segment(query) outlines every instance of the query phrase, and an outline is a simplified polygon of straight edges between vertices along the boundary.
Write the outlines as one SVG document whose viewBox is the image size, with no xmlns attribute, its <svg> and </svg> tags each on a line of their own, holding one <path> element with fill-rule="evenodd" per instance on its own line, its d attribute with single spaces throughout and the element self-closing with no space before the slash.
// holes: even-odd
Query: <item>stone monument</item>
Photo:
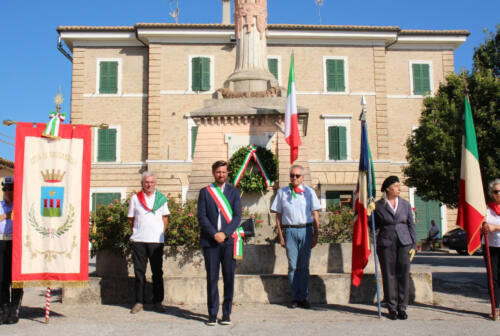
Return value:
<svg viewBox="0 0 500 336">
<path fill-rule="evenodd" d="M 211 165 L 216 160 L 229 160 L 234 152 L 239 148 L 254 144 L 265 147 L 275 153 L 279 162 L 279 180 L 275 183 L 274 188 L 289 184 L 290 150 L 284 139 L 284 116 L 286 101 L 282 94 L 286 96 L 286 89 L 279 87 L 276 78 L 269 72 L 267 62 L 267 0 L 235 0 L 235 11 L 234 15 L 236 44 L 235 70 L 224 83 L 224 87 L 216 90 L 213 99 L 205 100 L 203 108 L 190 113 L 186 118 L 192 118 L 198 126 L 198 131 L 189 183 L 188 198 L 197 198 L 200 189 L 212 182 Z M 242 204 L 253 212 L 267 213 L 273 192 L 268 192 L 265 196 L 245 194 L 242 199 Z M 305 166 L 305 183 L 310 184 L 311 180 L 306 155 L 307 151 L 306 146 L 301 146 L 298 160 L 293 162 Z M 299 117 L 299 128 L 302 137 L 306 136 L 308 109 L 297 106 Z"/>
</svg>

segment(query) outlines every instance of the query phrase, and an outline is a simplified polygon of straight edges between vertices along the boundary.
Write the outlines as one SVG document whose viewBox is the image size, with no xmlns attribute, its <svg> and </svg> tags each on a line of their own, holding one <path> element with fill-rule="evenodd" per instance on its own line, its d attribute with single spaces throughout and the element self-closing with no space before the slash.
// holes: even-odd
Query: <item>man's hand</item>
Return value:
<svg viewBox="0 0 500 336">
<path fill-rule="evenodd" d="M 316 230 L 313 234 L 312 243 L 311 248 L 313 248 L 317 245 L 318 241 L 318 233 Z"/>
<path fill-rule="evenodd" d="M 220 244 L 224 242 L 226 238 L 226 236 L 224 232 L 219 232 L 214 235 L 214 239 Z"/>
<path fill-rule="evenodd" d="M 280 244 L 283 248 L 284 247 L 286 246 L 284 237 L 282 236 L 284 235 L 280 235 L 279 238 Z"/>
<path fill-rule="evenodd" d="M 409 252 L 409 261 L 412 262 L 412 260 L 413 260 L 416 253 L 415 249 L 412 248 Z"/>
</svg>

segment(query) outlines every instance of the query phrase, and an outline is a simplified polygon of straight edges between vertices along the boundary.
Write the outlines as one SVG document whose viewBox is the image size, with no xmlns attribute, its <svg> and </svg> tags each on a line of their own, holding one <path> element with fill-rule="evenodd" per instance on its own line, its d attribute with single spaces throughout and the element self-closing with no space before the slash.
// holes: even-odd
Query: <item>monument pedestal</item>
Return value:
<svg viewBox="0 0 500 336">
<path fill-rule="evenodd" d="M 226 99 L 213 99 L 205 101 L 205 107 L 189 114 L 198 126 L 198 131 L 195 150 L 193 156 L 192 171 L 189 180 L 189 189 L 187 197 L 192 199 L 197 197 L 200 189 L 213 182 L 213 177 L 211 173 L 211 164 L 218 160 L 229 160 L 234 152 L 242 147 L 254 144 L 266 147 L 278 157 L 279 163 L 279 180 L 275 184 L 277 188 L 289 184 L 290 150 L 284 138 L 284 116 L 286 105 L 285 98 L 277 97 L 275 98 L 248 98 Z M 293 163 L 303 165 L 305 169 L 305 184 L 311 184 L 310 171 L 307 158 L 307 149 L 304 145 L 299 148 L 299 159 Z M 299 129 L 302 137 L 306 136 L 308 112 L 307 108 L 297 107 L 299 118 Z M 257 212 L 267 212 L 267 209 L 261 209 Z"/>
</svg>

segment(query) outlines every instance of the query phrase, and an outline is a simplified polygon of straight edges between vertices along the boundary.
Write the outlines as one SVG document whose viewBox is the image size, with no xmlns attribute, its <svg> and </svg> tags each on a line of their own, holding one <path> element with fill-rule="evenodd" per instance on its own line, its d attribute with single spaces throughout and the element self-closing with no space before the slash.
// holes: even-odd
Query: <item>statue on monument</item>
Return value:
<svg viewBox="0 0 500 336">
<path fill-rule="evenodd" d="M 281 96 L 281 92 L 283 88 L 279 87 L 277 80 L 269 71 L 267 61 L 267 0 L 235 0 L 234 4 L 235 8 L 234 16 L 236 41 L 237 45 L 236 50 L 236 57 L 235 70 L 224 83 L 224 88 L 217 90 L 217 95 L 226 98 L 263 97 L 274 97 Z"/>
</svg>

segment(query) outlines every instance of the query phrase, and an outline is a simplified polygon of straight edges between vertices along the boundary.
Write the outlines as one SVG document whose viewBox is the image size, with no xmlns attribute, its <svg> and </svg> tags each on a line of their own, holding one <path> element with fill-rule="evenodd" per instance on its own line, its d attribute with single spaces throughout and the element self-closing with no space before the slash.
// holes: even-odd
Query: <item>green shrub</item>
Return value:
<svg viewBox="0 0 500 336">
<path fill-rule="evenodd" d="M 197 200 L 187 200 L 183 207 L 176 199 L 170 198 L 168 204 L 170 212 L 169 221 L 165 237 L 165 245 L 170 246 L 184 246 L 190 248 L 195 247 L 199 247 L 200 228 L 197 217 Z"/>
<path fill-rule="evenodd" d="M 348 207 L 332 206 L 327 207 L 327 221 L 322 223 L 320 227 L 318 239 L 319 243 L 337 243 L 352 242 L 352 235 L 354 215 L 354 210 Z"/>
</svg>

